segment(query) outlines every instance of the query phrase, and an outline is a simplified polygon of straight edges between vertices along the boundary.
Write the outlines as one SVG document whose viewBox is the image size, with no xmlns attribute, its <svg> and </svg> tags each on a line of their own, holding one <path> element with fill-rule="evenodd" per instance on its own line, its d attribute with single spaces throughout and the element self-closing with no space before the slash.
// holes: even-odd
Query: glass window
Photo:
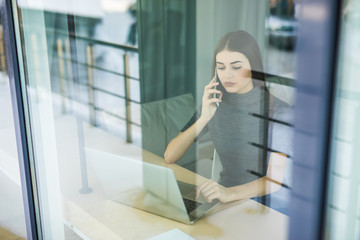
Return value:
<svg viewBox="0 0 360 240">
<path fill-rule="evenodd" d="M 294 1 L 212 0 L 133 0 L 113 1 L 107 0 L 49 1 L 43 2 L 18 0 L 14 5 L 19 59 L 23 64 L 21 75 L 28 113 L 29 140 L 32 144 L 34 176 L 39 202 L 42 233 L 45 239 L 71 239 L 76 237 L 94 239 L 146 239 L 177 228 L 172 234 L 187 234 L 196 239 L 217 238 L 234 238 L 241 232 L 245 239 L 265 237 L 275 239 L 285 239 L 287 235 L 291 183 L 293 115 L 298 3 Z"/>
<path fill-rule="evenodd" d="M 358 1 L 344 1 L 342 8 L 340 41 L 338 59 L 338 73 L 336 79 L 335 107 L 334 114 L 333 131 L 331 141 L 332 148 L 331 153 L 331 163 L 329 176 L 328 195 L 328 200 L 326 208 L 326 229 L 325 235 L 327 239 L 359 239 L 360 235 L 359 228 L 360 224 L 359 205 L 360 201 L 359 194 L 359 185 L 360 181 L 358 172 L 359 166 L 359 152 L 358 148 L 360 139 L 357 134 L 360 130 L 356 121 L 359 117 L 360 111 L 359 105 L 360 101 L 359 94 L 360 90 L 358 82 L 357 82 L 359 59 L 356 53 L 359 49 L 358 43 L 360 38 L 359 12 L 360 6 Z"/>
<path fill-rule="evenodd" d="M 11 100 L 9 79 L 7 73 L 6 60 L 3 36 L 2 24 L 0 22 L 0 112 L 1 110 L 0 119 L 0 203 L 0 239 L 26 239 L 26 230 L 21 181 L 17 151 L 13 113 Z"/>
</svg>

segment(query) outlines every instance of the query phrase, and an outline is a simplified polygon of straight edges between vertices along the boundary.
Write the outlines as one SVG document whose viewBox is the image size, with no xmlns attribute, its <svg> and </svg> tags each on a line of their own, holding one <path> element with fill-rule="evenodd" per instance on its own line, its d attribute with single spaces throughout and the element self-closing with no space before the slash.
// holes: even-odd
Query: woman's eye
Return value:
<svg viewBox="0 0 360 240">
<path fill-rule="evenodd" d="M 224 67 L 217 67 L 218 70 L 224 70 L 226 68 Z"/>
<path fill-rule="evenodd" d="M 238 66 L 240 67 L 233 67 L 233 69 L 238 70 L 242 68 L 242 66 Z"/>
</svg>

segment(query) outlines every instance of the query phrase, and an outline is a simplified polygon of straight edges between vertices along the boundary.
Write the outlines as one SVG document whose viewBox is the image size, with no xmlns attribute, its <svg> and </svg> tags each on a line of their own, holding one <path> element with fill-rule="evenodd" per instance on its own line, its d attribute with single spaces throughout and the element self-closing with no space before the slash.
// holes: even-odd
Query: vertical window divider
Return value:
<svg viewBox="0 0 360 240">
<path fill-rule="evenodd" d="M 33 160 L 31 137 L 27 135 L 32 131 L 27 127 L 31 126 L 27 122 L 25 115 L 28 111 L 27 106 L 27 95 L 25 90 L 24 92 L 21 85 L 20 70 L 21 66 L 20 62 L 22 58 L 18 55 L 17 51 L 16 32 L 14 21 L 16 21 L 16 13 L 13 12 L 13 7 L 17 5 L 15 1 L 0 0 L 0 8 L 4 33 L 4 41 L 6 57 L 12 102 L 17 148 L 18 157 L 20 172 L 21 185 L 24 208 L 25 220 L 28 240 L 37 239 L 43 239 L 41 228 L 39 201 L 37 195 L 35 175 L 32 171 L 34 169 L 32 158 Z"/>
</svg>

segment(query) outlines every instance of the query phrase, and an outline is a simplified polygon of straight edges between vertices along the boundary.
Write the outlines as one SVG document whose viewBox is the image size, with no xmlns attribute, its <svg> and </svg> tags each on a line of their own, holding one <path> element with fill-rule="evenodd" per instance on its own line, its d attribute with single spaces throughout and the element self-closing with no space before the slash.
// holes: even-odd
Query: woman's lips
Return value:
<svg viewBox="0 0 360 240">
<path fill-rule="evenodd" d="M 226 82 L 223 84 L 227 87 L 231 87 L 235 85 L 235 83 L 230 82 Z"/>
</svg>

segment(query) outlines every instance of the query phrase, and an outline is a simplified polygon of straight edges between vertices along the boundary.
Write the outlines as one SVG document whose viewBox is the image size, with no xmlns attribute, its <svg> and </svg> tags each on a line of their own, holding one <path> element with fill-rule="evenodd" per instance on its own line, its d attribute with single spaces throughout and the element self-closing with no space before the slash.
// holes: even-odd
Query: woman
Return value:
<svg viewBox="0 0 360 240">
<path fill-rule="evenodd" d="M 213 78 L 204 90 L 200 114 L 196 113 L 186 126 L 182 130 L 168 145 L 164 155 L 166 163 L 174 163 L 182 157 L 193 143 L 205 133 L 209 131 L 223 168 L 219 183 L 209 180 L 199 185 L 196 190 L 196 197 L 202 196 L 206 201 L 210 202 L 214 199 L 218 199 L 222 202 L 228 202 L 236 200 L 261 196 L 280 190 L 284 177 L 287 155 L 289 155 L 291 139 L 281 139 L 281 137 L 290 138 L 284 122 L 291 121 L 290 106 L 271 95 L 266 88 L 261 55 L 255 39 L 249 33 L 242 31 L 227 33 L 217 44 L 214 52 L 213 63 Z"/>
</svg>

